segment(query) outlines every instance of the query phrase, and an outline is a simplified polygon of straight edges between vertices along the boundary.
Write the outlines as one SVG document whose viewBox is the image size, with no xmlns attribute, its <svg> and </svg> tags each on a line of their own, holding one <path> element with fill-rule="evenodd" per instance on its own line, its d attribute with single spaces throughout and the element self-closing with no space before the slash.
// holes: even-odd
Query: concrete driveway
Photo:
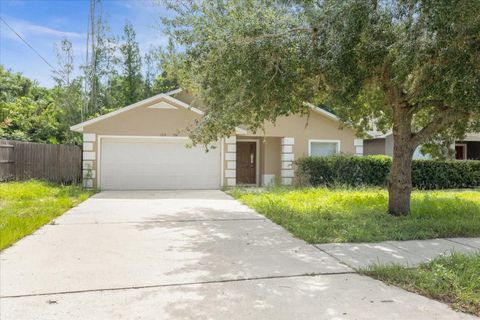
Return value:
<svg viewBox="0 0 480 320">
<path fill-rule="evenodd" d="M 462 319 L 471 317 L 452 311 L 445 305 L 356 274 L 347 266 L 315 247 L 293 237 L 280 227 L 220 191 L 147 191 L 143 192 L 101 192 L 16 244 L 2 252 L 0 258 L 0 319 L 226 319 Z"/>
</svg>

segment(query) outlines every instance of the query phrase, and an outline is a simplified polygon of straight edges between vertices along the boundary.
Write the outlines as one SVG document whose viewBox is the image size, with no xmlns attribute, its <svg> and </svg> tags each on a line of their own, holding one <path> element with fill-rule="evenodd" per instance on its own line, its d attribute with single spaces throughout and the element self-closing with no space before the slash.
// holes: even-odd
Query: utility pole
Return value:
<svg viewBox="0 0 480 320">
<path fill-rule="evenodd" d="M 85 100 L 84 108 L 82 110 L 82 120 L 85 120 L 93 110 L 94 113 L 97 109 L 97 90 L 98 92 L 97 83 L 97 65 L 98 61 L 96 44 L 98 40 L 97 29 L 99 23 L 101 23 L 96 15 L 98 6 L 96 5 L 100 3 L 100 0 L 90 0 L 89 16 L 88 21 L 88 29 L 86 41 L 86 58 L 85 65 L 86 69 L 84 82 Z"/>
</svg>

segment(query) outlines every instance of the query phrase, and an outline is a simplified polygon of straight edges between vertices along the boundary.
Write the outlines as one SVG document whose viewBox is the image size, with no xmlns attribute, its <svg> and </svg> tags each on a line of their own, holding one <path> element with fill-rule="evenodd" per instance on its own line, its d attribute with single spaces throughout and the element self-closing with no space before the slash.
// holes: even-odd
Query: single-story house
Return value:
<svg viewBox="0 0 480 320">
<path fill-rule="evenodd" d="M 455 159 L 460 160 L 480 160 L 480 133 L 469 133 L 462 141 L 455 141 L 451 147 L 455 150 Z M 371 138 L 364 140 L 364 155 L 384 155 L 393 156 L 393 137 L 392 133 L 387 133 L 385 134 L 373 132 L 369 134 Z M 427 154 L 421 154 L 420 147 L 415 150 L 413 158 L 416 159 L 428 159 L 431 157 Z"/>
<path fill-rule="evenodd" d="M 237 128 L 235 134 L 216 143 L 216 147 L 206 152 L 204 146 L 186 147 L 189 142 L 188 131 L 203 114 L 201 103 L 196 102 L 193 95 L 181 89 L 166 92 L 73 126 L 71 130 L 83 133 L 83 160 L 84 186 L 109 190 L 152 189 L 217 189 L 224 186 L 247 185 L 269 185 L 275 183 L 289 185 L 294 182 L 295 176 L 293 161 L 303 156 L 312 155 L 325 155 L 339 153 L 363 155 L 363 140 L 358 138 L 354 130 L 347 127 L 342 128 L 336 116 L 322 109 L 311 106 L 310 117 L 297 115 L 278 118 L 275 124 L 266 123 L 263 132 L 252 133 L 242 128 Z"/>
</svg>

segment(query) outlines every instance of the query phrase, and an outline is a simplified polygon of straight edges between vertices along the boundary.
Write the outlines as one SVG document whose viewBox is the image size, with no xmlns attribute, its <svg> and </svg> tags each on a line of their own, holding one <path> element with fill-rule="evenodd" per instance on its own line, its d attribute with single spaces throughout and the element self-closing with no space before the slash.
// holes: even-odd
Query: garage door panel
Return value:
<svg viewBox="0 0 480 320">
<path fill-rule="evenodd" d="M 219 187 L 220 181 L 220 152 L 218 148 L 205 152 L 203 147 L 186 148 L 187 139 L 143 139 L 109 138 L 102 141 L 100 161 L 101 165 L 100 185 L 102 189 L 112 190 L 145 189 L 215 189 Z"/>
</svg>

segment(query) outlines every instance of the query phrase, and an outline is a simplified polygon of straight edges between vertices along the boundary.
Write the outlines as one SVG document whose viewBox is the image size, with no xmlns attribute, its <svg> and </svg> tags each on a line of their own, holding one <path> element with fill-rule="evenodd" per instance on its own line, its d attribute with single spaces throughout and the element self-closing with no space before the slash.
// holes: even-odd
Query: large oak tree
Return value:
<svg viewBox="0 0 480 320">
<path fill-rule="evenodd" d="M 386 131 L 393 130 L 394 152 L 389 185 L 389 213 L 396 215 L 408 214 L 410 209 L 411 179 L 411 167 L 413 152 L 421 144 L 464 135 L 466 130 L 478 131 L 480 119 L 480 1 L 462 0 L 408 0 L 374 1 L 370 0 L 320 1 L 174 1 L 168 5 L 175 13 L 174 18 L 165 19 L 168 31 L 181 49 L 177 55 L 170 57 L 170 66 L 180 79 L 182 85 L 195 91 L 208 107 L 204 120 L 192 136 L 194 142 L 207 144 L 231 133 L 237 125 L 244 125 L 254 131 L 261 129 L 265 121 L 274 121 L 279 116 L 308 112 L 303 102 L 322 103 L 331 107 L 345 124 L 355 127 L 361 132 L 373 129 Z"/>
</svg>

